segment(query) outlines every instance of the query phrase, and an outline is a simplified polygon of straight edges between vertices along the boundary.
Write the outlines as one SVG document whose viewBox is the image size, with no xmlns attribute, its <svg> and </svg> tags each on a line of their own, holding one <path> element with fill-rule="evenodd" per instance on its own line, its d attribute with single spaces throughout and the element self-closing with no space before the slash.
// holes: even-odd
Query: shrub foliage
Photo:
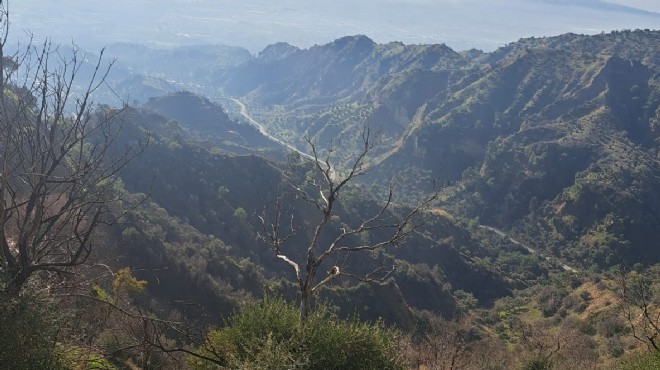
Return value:
<svg viewBox="0 0 660 370">
<path fill-rule="evenodd" d="M 316 309 L 301 324 L 297 307 L 280 299 L 266 298 L 256 304 L 247 306 L 239 313 L 233 315 L 228 319 L 225 328 L 210 331 L 199 353 L 213 359 L 213 362 L 190 356 L 188 361 L 193 369 L 204 370 L 228 368 L 258 369 L 402 369 L 403 365 L 397 355 L 396 346 L 398 338 L 397 332 L 387 328 L 381 323 L 362 323 L 355 319 L 349 320 L 339 320 L 325 305 Z"/>
</svg>

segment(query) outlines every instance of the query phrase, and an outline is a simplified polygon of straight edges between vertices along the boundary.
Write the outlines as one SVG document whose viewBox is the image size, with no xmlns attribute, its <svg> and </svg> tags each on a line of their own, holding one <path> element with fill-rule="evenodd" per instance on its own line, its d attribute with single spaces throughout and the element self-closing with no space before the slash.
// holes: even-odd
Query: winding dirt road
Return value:
<svg viewBox="0 0 660 370">
<path fill-rule="evenodd" d="M 229 97 L 221 97 L 224 99 L 231 101 L 236 104 L 239 108 L 239 113 L 251 124 L 257 128 L 259 132 L 271 140 L 289 149 L 310 160 L 314 160 L 314 157 L 300 150 L 293 146 L 270 134 L 265 128 L 262 124 L 255 120 L 250 116 L 244 103 L 243 103 L 237 99 Z"/>
<path fill-rule="evenodd" d="M 575 273 L 579 272 L 578 270 L 570 266 L 563 263 L 556 258 L 548 256 L 545 256 L 537 250 L 526 245 L 509 236 L 502 231 L 496 228 L 489 226 L 483 225 L 479 225 L 479 228 L 485 229 L 490 231 L 494 233 L 503 238 L 507 239 L 512 243 L 517 245 L 523 248 L 532 254 L 537 254 L 544 258 L 547 261 L 559 265 L 563 270 Z"/>
</svg>

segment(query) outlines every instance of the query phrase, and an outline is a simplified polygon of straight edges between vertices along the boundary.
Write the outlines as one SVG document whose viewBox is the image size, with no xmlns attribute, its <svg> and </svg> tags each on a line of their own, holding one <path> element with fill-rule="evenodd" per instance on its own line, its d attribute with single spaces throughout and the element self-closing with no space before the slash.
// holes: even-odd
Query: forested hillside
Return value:
<svg viewBox="0 0 660 370">
<path fill-rule="evenodd" d="M 53 86 L 34 74 L 32 87 L 21 85 L 14 59 L 2 59 L 2 171 L 3 227 L 0 236 L 0 359 L 11 368 L 198 369 L 253 368 L 367 368 L 566 369 L 653 368 L 657 361 L 660 218 L 660 31 L 636 30 L 589 36 L 570 34 L 549 38 L 520 39 L 491 53 L 455 51 L 444 45 L 377 44 L 365 36 L 349 36 L 304 50 L 281 42 L 253 56 L 241 48 L 199 46 L 165 50 L 126 44 L 113 45 L 105 52 L 119 57 L 116 71 L 105 75 L 88 59 Z M 93 96 L 106 104 L 121 91 L 135 91 L 134 103 L 121 107 L 91 105 Z M 102 79 L 98 85 L 72 84 L 73 77 Z M 65 92 L 82 90 L 82 98 L 67 103 Z M 48 70 L 44 59 L 36 71 Z"/>
<path fill-rule="evenodd" d="M 426 189 L 433 178 L 450 184 L 444 206 L 464 217 L 477 218 L 483 223 L 515 231 L 518 236 L 577 265 L 605 267 L 642 261 L 657 263 L 657 244 L 658 124 L 660 117 L 660 95 L 658 79 L 658 32 L 639 30 L 589 36 L 569 34 L 556 37 L 524 39 L 489 53 L 456 53 L 443 46 L 406 46 L 399 44 L 376 45 L 363 36 L 344 38 L 334 43 L 305 50 L 287 50 L 278 58 L 258 58 L 227 72 L 226 92 L 240 95 L 273 131 L 289 137 L 310 136 L 324 143 L 337 138 L 349 146 L 362 124 L 382 129 L 383 144 L 373 161 L 367 184 L 383 184 L 389 179 L 400 176 L 410 192 Z M 269 79 L 258 79 L 259 71 L 282 66 L 306 73 L 297 74 L 284 69 Z M 235 78 L 249 74 L 254 78 L 238 85 Z"/>
</svg>

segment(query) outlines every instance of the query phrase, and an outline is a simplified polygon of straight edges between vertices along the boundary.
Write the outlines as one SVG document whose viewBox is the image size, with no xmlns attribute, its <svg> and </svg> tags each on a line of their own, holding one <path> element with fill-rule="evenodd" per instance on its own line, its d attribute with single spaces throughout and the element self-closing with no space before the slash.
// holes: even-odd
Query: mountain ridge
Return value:
<svg viewBox="0 0 660 370">
<path fill-rule="evenodd" d="M 274 123 L 269 129 L 312 138 L 321 143 L 338 138 L 350 151 L 352 139 L 363 125 L 381 128 L 384 145 L 375 152 L 377 158 L 368 181 L 376 182 L 402 175 L 409 189 L 423 189 L 423 182 L 436 178 L 461 185 L 449 190 L 463 195 L 444 205 L 467 217 L 478 217 L 497 226 L 521 230 L 529 213 L 531 199 L 548 207 L 574 184 L 576 176 L 588 172 L 605 155 L 613 162 L 626 160 L 608 153 L 608 143 L 628 141 L 635 152 L 649 151 L 652 157 L 657 152 L 659 95 L 658 72 L 660 31 L 637 30 L 590 36 L 568 34 L 555 37 L 522 39 L 490 53 L 475 53 L 471 60 L 441 45 L 404 45 L 400 43 L 377 45 L 362 36 L 343 38 L 331 44 L 296 51 L 278 63 L 305 67 L 291 69 L 303 73 L 301 80 L 278 74 L 279 82 L 262 85 L 257 79 L 240 90 L 230 90 L 243 95 L 249 105 L 255 107 L 261 121 Z M 509 166 L 534 167 L 534 171 L 521 174 L 517 181 L 541 185 L 535 193 L 524 192 L 506 197 L 499 193 L 521 186 L 521 190 L 529 187 L 501 177 L 479 179 L 508 160 Z M 586 246 L 580 240 L 603 220 L 604 214 L 593 219 L 583 214 L 576 219 L 584 228 L 566 241 L 566 252 L 551 246 L 557 254 L 577 262 L 570 254 Z M 472 197 L 462 186 L 473 181 L 503 182 L 496 188 L 480 187 L 476 192 L 488 206 L 467 205 L 461 198 Z M 501 145 L 517 148 L 511 155 L 525 149 L 527 154 L 504 158 L 496 152 Z M 632 257 L 634 253 L 620 251 L 610 262 L 597 258 L 603 266 Z M 486 216 L 502 206 L 502 199 L 518 199 L 505 205 L 501 217 Z M 254 67 L 248 63 L 238 67 L 238 77 Z M 546 175 L 554 164 L 559 164 L 557 175 Z M 654 160 L 645 164 L 655 171 L 659 163 Z M 477 178 L 468 179 L 465 172 L 475 170 Z M 633 249 L 647 250 L 635 240 Z M 595 199 L 608 196 L 596 189 Z M 648 234 L 655 226 L 649 225 L 641 233 Z M 541 162 L 533 158 L 545 155 L 549 158 Z M 633 238 L 630 230 L 623 239 Z"/>
</svg>

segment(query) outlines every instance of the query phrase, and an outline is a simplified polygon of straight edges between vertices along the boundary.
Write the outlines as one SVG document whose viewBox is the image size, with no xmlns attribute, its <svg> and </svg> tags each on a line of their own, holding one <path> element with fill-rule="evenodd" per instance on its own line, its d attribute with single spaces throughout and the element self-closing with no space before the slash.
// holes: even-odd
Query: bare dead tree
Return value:
<svg viewBox="0 0 660 370">
<path fill-rule="evenodd" d="M 79 365 L 86 366 L 91 361 L 95 361 L 98 356 L 119 362 L 133 363 L 143 369 L 172 368 L 183 368 L 183 356 L 188 355 L 216 363 L 220 360 L 192 350 L 176 342 L 189 344 L 204 343 L 205 328 L 188 323 L 180 316 L 165 318 L 148 309 L 140 306 L 134 299 L 142 293 L 147 283 L 134 277 L 129 267 L 113 272 L 108 266 L 105 274 L 97 274 L 92 280 L 81 282 L 81 286 L 87 286 L 88 290 L 74 291 L 66 291 L 55 295 L 88 323 L 93 323 L 94 330 L 69 328 L 71 340 L 75 345 L 75 352 L 70 355 Z M 84 310 L 79 310 L 79 304 L 83 304 Z M 214 354 L 203 347 L 209 353 Z"/>
<path fill-rule="evenodd" d="M 656 269 L 650 269 L 644 273 L 632 272 L 626 274 L 622 272 L 619 278 L 619 292 L 621 312 L 628 325 L 631 330 L 631 335 L 638 341 L 646 345 L 649 350 L 656 351 L 660 351 L 660 299 L 657 282 L 658 272 Z M 648 274 L 654 275 L 656 276 L 648 276 Z"/>
<path fill-rule="evenodd" d="M 479 345 L 478 338 L 474 337 L 472 325 L 468 318 L 460 318 L 455 321 L 447 321 L 432 316 L 428 316 L 429 323 L 428 328 L 421 338 L 415 340 L 414 346 L 409 351 L 410 362 L 418 368 L 426 368 L 430 370 L 450 370 L 467 368 L 473 356 L 472 351 L 474 346 Z"/>
<path fill-rule="evenodd" d="M 514 323 L 514 329 L 518 337 L 519 345 L 516 349 L 519 359 L 523 360 L 528 368 L 550 368 L 554 366 L 561 368 L 568 368 L 572 366 L 582 369 L 592 369 L 597 368 L 597 354 L 594 350 L 593 340 L 587 335 L 580 332 L 579 328 L 569 322 L 565 322 L 559 327 L 553 327 L 552 323 L 542 322 L 527 323 L 521 320 Z"/>
<path fill-rule="evenodd" d="M 294 270 L 300 296 L 300 315 L 302 321 L 307 317 L 314 294 L 323 286 L 340 277 L 346 277 L 365 282 L 382 281 L 391 275 L 394 266 L 381 265 L 366 273 L 346 270 L 346 263 L 353 255 L 367 253 L 393 246 L 399 246 L 404 239 L 424 224 L 422 212 L 439 194 L 435 193 L 423 199 L 415 207 L 397 209 L 393 206 L 394 186 L 390 185 L 383 205 L 369 217 L 362 220 L 358 225 L 341 227 L 327 244 L 323 244 L 322 234 L 328 231 L 328 225 L 336 211 L 337 203 L 341 192 L 354 180 L 365 173 L 369 154 L 375 145 L 375 134 L 366 127 L 362 130 L 360 147 L 355 158 L 350 163 L 345 172 L 337 171 L 331 162 L 336 149 L 331 146 L 322 157 L 315 142 L 308 138 L 306 140 L 312 152 L 312 173 L 306 175 L 302 185 L 290 183 L 296 199 L 309 203 L 317 211 L 319 218 L 312 226 L 313 232 L 302 261 L 295 261 L 293 256 L 283 249 L 304 226 L 291 217 L 284 221 L 283 201 L 280 196 L 273 206 L 264 210 L 259 217 L 261 224 L 258 236 L 270 246 L 277 257 L 286 263 Z M 360 237 L 364 232 L 372 232 L 387 233 L 387 237 L 375 242 L 364 241 Z M 323 264 L 332 259 L 344 261 L 340 266 L 332 266 L 324 277 L 317 276 Z"/>
<path fill-rule="evenodd" d="M 31 40 L 24 49 L 8 55 L 9 12 L 6 1 L 0 1 L 0 146 L 0 271 L 8 277 L 3 290 L 12 295 L 18 294 L 28 279 L 38 272 L 53 275 L 70 275 L 73 268 L 85 262 L 92 251 L 95 233 L 100 226 L 113 224 L 121 213 L 122 192 L 116 190 L 116 176 L 126 164 L 143 150 L 145 143 L 118 149 L 118 140 L 123 124 L 122 109 L 101 109 L 92 103 L 92 94 L 102 86 L 113 63 L 103 66 L 101 53 L 93 69 L 91 80 L 81 84 L 77 78 L 86 59 L 74 48 L 69 56 L 61 49 L 47 41 L 36 47 Z"/>
</svg>

